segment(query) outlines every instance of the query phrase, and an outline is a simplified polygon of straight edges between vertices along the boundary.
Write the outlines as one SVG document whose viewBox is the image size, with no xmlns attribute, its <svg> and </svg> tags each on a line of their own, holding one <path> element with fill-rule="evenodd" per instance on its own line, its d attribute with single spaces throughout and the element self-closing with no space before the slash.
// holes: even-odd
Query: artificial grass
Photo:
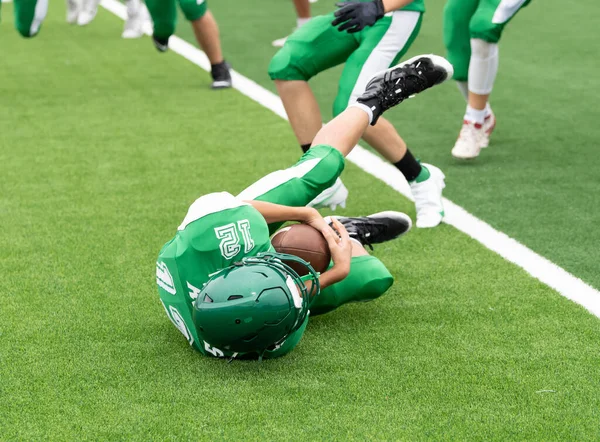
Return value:
<svg viewBox="0 0 600 442">
<path fill-rule="evenodd" d="M 159 247 L 173 234 L 191 202 L 200 195 L 219 190 L 238 191 L 271 170 L 293 164 L 298 154 L 288 123 L 234 91 L 210 91 L 208 75 L 174 54 L 156 54 L 149 40 L 121 41 L 121 22 L 102 10 L 89 28 L 72 28 L 63 23 L 63 4 L 53 3 L 41 35 L 32 41 L 21 40 L 6 21 L 2 26 L 3 62 L 0 66 L 3 128 L 0 132 L 0 242 L 4 247 L 0 267 L 0 440 L 237 440 L 468 439 L 523 440 L 590 439 L 598 437 L 598 344 L 600 325 L 597 319 L 449 226 L 414 231 L 402 239 L 375 248 L 397 280 L 385 297 L 368 304 L 352 305 L 311 320 L 306 336 L 290 356 L 262 363 L 238 361 L 229 363 L 196 354 L 167 319 L 156 292 L 154 264 Z M 380 182 L 349 164 L 344 174 L 353 199 L 345 214 L 364 214 L 392 208 L 414 214 L 413 205 Z M 3 5 L 4 18 L 10 17 L 10 5 Z"/>
</svg>

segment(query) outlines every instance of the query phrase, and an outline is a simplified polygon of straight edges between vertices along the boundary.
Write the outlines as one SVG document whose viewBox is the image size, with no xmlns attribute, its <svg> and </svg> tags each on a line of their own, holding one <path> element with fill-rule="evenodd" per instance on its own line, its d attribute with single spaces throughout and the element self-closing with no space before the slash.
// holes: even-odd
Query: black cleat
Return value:
<svg viewBox="0 0 600 442">
<path fill-rule="evenodd" d="M 344 226 L 348 232 L 350 237 L 356 239 L 365 246 L 369 246 L 372 249 L 371 245 L 388 241 L 395 239 L 409 231 L 412 225 L 412 222 L 409 216 L 403 213 L 394 211 L 384 211 L 364 217 L 336 217 Z"/>
<path fill-rule="evenodd" d="M 453 75 L 453 67 L 446 59 L 440 56 L 429 54 L 414 57 L 400 64 L 374 75 L 366 86 L 365 91 L 356 101 L 369 107 L 373 113 L 373 119 L 370 125 L 374 125 L 383 112 L 411 97 L 427 89 L 443 82 Z"/>
<path fill-rule="evenodd" d="M 211 66 L 211 75 L 213 79 L 212 89 L 219 89 L 228 88 L 232 87 L 232 80 L 230 70 L 230 65 L 225 61 Z"/>
<path fill-rule="evenodd" d="M 157 36 L 153 35 L 152 40 L 156 48 L 159 52 L 166 52 L 168 49 L 168 44 L 169 38 L 167 37 L 166 39 L 155 37 Z"/>
</svg>

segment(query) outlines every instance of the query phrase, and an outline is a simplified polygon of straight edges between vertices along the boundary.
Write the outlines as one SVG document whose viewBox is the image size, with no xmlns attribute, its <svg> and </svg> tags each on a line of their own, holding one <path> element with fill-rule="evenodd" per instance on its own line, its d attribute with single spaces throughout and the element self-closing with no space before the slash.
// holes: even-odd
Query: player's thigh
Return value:
<svg viewBox="0 0 600 442">
<path fill-rule="evenodd" d="M 498 43 L 501 37 L 504 28 L 508 23 L 514 17 L 518 11 L 529 3 L 529 0 L 481 0 L 469 24 L 470 37 L 480 39 L 492 43 Z"/>
<path fill-rule="evenodd" d="M 468 71 L 471 53 L 470 38 L 470 22 L 479 4 L 480 0 L 448 0 L 445 5 L 443 19 L 443 37 L 445 46 L 447 50 L 447 57 L 454 68 L 454 79 L 460 81 L 466 81 L 468 77 Z"/>
<path fill-rule="evenodd" d="M 239 194 L 238 198 L 245 200 L 259 200 L 283 205 L 299 207 L 306 205 L 322 192 L 333 184 L 344 168 L 344 158 L 339 151 L 330 146 L 318 145 L 308 150 L 294 166 L 271 173 L 253 184 Z"/>
<path fill-rule="evenodd" d="M 182 11 L 185 17 L 189 21 L 194 21 L 199 19 L 203 17 L 207 10 L 207 4 L 206 0 L 199 1 L 197 0 L 178 0 Z"/>
<path fill-rule="evenodd" d="M 363 93 L 368 82 L 374 74 L 386 69 L 396 63 L 407 51 L 418 34 L 422 19 L 422 13 L 414 11 L 395 11 L 378 21 L 374 26 L 363 31 L 359 35 L 360 45 L 350 56 L 347 60 L 339 82 L 338 93 L 334 102 L 333 111 L 334 117 L 342 112 L 350 103 L 355 101 Z"/>
<path fill-rule="evenodd" d="M 288 37 L 284 45 L 271 60 L 268 70 L 271 80 L 302 80 L 307 81 L 314 76 L 325 70 L 345 62 L 347 58 L 358 45 L 356 39 L 351 35 L 345 32 L 340 32 L 331 25 L 333 14 L 315 17 Z"/>
<path fill-rule="evenodd" d="M 154 25 L 154 35 L 159 38 L 167 38 L 174 34 L 177 21 L 177 11 L 176 0 L 145 0 L 146 5 Z"/>
<path fill-rule="evenodd" d="M 47 13 L 48 5 L 48 0 L 14 0 L 15 26 L 18 32 L 24 37 L 33 37 L 38 33 Z"/>
<path fill-rule="evenodd" d="M 329 312 L 345 304 L 352 302 L 361 302 L 370 301 L 381 296 L 390 288 L 394 281 L 393 277 L 383 263 L 375 257 L 370 255 L 352 257 L 350 272 L 345 279 L 322 290 L 310 306 L 311 315 L 317 315 Z"/>
</svg>

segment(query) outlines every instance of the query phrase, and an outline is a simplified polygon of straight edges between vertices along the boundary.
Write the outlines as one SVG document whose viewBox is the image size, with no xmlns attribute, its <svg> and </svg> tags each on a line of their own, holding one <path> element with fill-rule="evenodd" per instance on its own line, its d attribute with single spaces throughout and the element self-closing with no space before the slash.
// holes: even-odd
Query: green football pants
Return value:
<svg viewBox="0 0 600 442">
<path fill-rule="evenodd" d="M 14 8 L 15 26 L 18 32 L 24 37 L 28 38 L 37 35 L 46 16 L 48 7 L 48 0 L 14 0 Z"/>
<path fill-rule="evenodd" d="M 454 67 L 454 79 L 458 81 L 467 81 L 471 53 L 470 39 L 480 39 L 490 43 L 498 43 L 504 28 L 520 9 L 526 6 L 531 0 L 448 0 L 444 9 L 444 41 L 447 51 L 447 57 Z"/>
<path fill-rule="evenodd" d="M 334 18 L 333 13 L 314 18 L 288 37 L 284 46 L 273 57 L 269 66 L 269 75 L 272 80 L 299 80 L 306 81 L 324 70 L 345 63 L 338 87 L 338 92 L 333 105 L 333 115 L 336 116 L 364 92 L 367 83 L 374 74 L 395 64 L 407 51 L 418 34 L 422 20 L 422 13 L 402 10 L 387 14 L 372 26 L 353 34 L 338 31 L 331 23 Z"/>
<path fill-rule="evenodd" d="M 207 2 L 204 0 L 146 0 L 146 5 L 151 16 L 154 26 L 154 36 L 161 39 L 167 39 L 174 34 L 177 21 L 177 12 L 176 3 L 178 2 L 183 13 L 186 19 L 190 21 L 194 21 L 202 17 L 207 12 Z"/>
<path fill-rule="evenodd" d="M 340 152 L 330 146 L 321 145 L 311 147 L 293 167 L 274 172 L 261 179 L 246 189 L 237 196 L 241 199 L 265 201 L 283 205 L 299 207 L 305 206 L 324 190 L 331 186 L 340 175 L 344 167 L 344 158 Z M 310 307 L 311 315 L 326 313 L 348 302 L 369 301 L 382 295 L 393 283 L 393 278 L 383 263 L 375 257 L 370 255 L 352 257 L 350 273 L 347 278 L 323 290 L 317 296 Z M 280 227 L 281 223 L 269 225 L 271 234 Z"/>
</svg>

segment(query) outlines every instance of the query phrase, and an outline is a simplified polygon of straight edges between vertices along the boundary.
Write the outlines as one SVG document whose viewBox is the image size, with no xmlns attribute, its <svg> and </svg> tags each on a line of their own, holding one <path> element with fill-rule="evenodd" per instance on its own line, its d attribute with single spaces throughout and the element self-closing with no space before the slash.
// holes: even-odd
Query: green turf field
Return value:
<svg viewBox="0 0 600 442">
<path fill-rule="evenodd" d="M 237 192 L 261 176 L 296 161 L 299 151 L 287 122 L 235 91 L 210 91 L 208 74 L 174 53 L 158 55 L 148 39 L 121 41 L 122 22 L 104 10 L 87 29 L 66 26 L 63 3 L 54 2 L 40 36 L 26 42 L 11 28 L 12 5 L 3 4 L 0 49 L 0 269 L 0 440 L 591 440 L 600 438 L 599 319 L 562 297 L 521 270 L 447 225 L 429 231 L 415 230 L 403 238 L 375 249 L 397 280 L 386 296 L 372 303 L 348 306 L 312 320 L 299 347 L 285 358 L 260 363 L 209 359 L 194 353 L 166 317 L 155 289 L 155 259 L 160 246 L 172 236 L 191 202 L 201 194 L 223 190 Z M 591 39 L 594 27 L 581 22 L 581 35 L 564 34 L 568 19 L 586 11 L 581 3 L 564 10 L 534 3 L 508 31 L 496 101 L 500 122 L 493 144 L 475 164 L 461 165 L 449 159 L 449 148 L 456 135 L 463 105 L 451 84 L 404 104 L 393 115 L 416 152 L 446 170 L 449 198 L 599 288 L 597 208 L 593 203 L 599 188 L 594 140 L 600 135 L 594 111 L 599 92 Z M 246 3 L 224 0 L 213 8 L 221 24 L 225 48 L 236 69 L 268 87 L 265 68 L 272 51 L 269 41 L 282 36 L 293 23 L 290 4 L 273 0 Z M 394 208 L 414 215 L 412 204 L 379 181 L 350 164 L 343 174 L 352 196 L 345 214 L 361 214 Z M 438 5 L 432 5 L 420 39 L 413 51 L 440 51 Z M 335 71 L 316 82 L 323 104 L 330 100 Z M 264 22 L 263 3 L 290 22 Z M 243 38 L 240 16 L 257 23 Z M 554 39 L 544 44 L 534 34 Z"/>
</svg>

